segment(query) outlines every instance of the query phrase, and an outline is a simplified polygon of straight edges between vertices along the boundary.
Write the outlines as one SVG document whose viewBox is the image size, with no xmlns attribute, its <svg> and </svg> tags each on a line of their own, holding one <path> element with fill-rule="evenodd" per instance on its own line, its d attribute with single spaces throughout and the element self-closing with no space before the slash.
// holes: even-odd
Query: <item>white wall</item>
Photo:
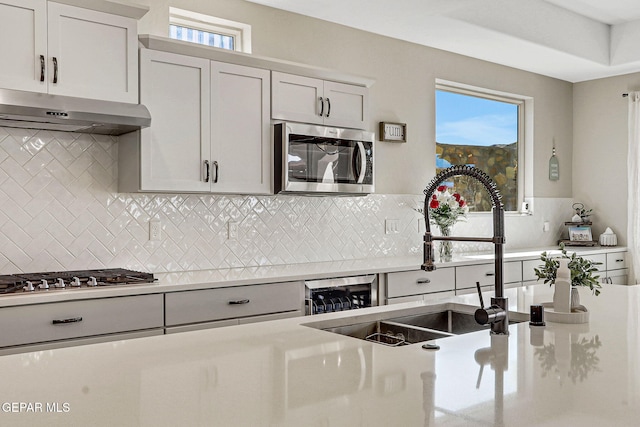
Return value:
<svg viewBox="0 0 640 427">
<path fill-rule="evenodd" d="M 574 199 L 594 209 L 593 231 L 596 238 L 609 225 L 617 235 L 619 244 L 626 245 L 627 219 L 627 196 L 628 100 L 621 95 L 631 90 L 640 90 L 640 73 L 626 75 L 574 84 L 574 142 L 573 161 L 574 167 L 572 191 Z"/>
</svg>

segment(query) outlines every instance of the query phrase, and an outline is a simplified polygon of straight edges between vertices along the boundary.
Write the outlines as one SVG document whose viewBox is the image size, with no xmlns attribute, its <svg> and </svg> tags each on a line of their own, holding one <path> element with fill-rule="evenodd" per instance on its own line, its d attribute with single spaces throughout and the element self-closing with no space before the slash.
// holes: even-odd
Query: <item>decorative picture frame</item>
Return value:
<svg viewBox="0 0 640 427">
<path fill-rule="evenodd" d="M 575 242 L 589 242 L 593 240 L 592 236 L 591 227 L 582 225 L 580 226 L 572 226 L 568 227 L 570 241 Z"/>
<path fill-rule="evenodd" d="M 408 140 L 406 139 L 407 133 L 407 127 L 406 123 L 380 122 L 379 125 L 379 136 L 381 141 L 394 142 L 400 142 L 404 143 Z"/>
</svg>

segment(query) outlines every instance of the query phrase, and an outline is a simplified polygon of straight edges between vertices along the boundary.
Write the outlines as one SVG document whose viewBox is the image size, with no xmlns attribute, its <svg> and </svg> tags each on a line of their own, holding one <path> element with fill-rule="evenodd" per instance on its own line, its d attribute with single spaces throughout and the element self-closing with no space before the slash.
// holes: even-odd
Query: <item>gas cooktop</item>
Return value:
<svg viewBox="0 0 640 427">
<path fill-rule="evenodd" d="M 82 288 L 91 288 L 109 286 L 140 284 L 154 283 L 155 279 L 152 273 L 147 273 L 115 268 L 115 269 L 84 270 L 78 271 L 50 272 L 34 273 L 24 273 L 9 275 L 0 275 L 0 295 L 28 292 L 45 291 L 53 289 Z"/>
</svg>

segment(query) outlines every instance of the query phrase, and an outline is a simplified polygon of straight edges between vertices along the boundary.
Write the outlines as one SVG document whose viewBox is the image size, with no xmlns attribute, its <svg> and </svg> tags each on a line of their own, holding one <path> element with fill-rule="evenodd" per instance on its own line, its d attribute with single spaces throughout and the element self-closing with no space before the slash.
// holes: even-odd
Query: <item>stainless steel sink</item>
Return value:
<svg viewBox="0 0 640 427">
<path fill-rule="evenodd" d="M 400 346 L 437 339 L 489 329 L 489 325 L 480 325 L 475 321 L 474 312 L 477 307 L 454 303 L 443 303 L 435 305 L 396 310 L 373 314 L 339 318 L 305 324 L 307 326 L 343 335 L 375 342 L 391 346 Z M 528 315 L 523 313 L 510 312 L 510 324 L 528 321 Z"/>
<path fill-rule="evenodd" d="M 376 321 L 372 322 L 368 322 L 322 329 L 327 331 L 392 346 L 399 346 L 441 338 L 443 338 L 449 335 L 436 331 L 427 329 L 398 323 L 391 321 Z"/>
<path fill-rule="evenodd" d="M 390 319 L 391 321 L 403 324 L 425 328 L 434 329 L 456 335 L 489 329 L 491 325 L 481 325 L 476 322 L 473 314 L 465 313 L 452 310 L 446 310 L 427 314 L 419 314 L 408 316 Z"/>
</svg>

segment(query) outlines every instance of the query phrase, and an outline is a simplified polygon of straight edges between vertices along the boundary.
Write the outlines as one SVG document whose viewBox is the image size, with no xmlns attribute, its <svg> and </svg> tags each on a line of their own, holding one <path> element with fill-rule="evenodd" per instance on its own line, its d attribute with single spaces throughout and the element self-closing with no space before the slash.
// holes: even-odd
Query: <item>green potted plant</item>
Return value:
<svg viewBox="0 0 640 427">
<path fill-rule="evenodd" d="M 588 287 L 596 296 L 600 294 L 601 285 L 599 278 L 597 265 L 603 264 L 579 256 L 573 253 L 569 256 L 563 243 L 560 248 L 562 254 L 560 258 L 564 258 L 568 259 L 568 266 L 571 274 L 572 298 L 572 307 L 579 305 L 578 287 Z M 534 270 L 538 280 L 543 279 L 544 283 L 555 284 L 557 270 L 559 266 L 559 258 L 551 255 L 549 255 L 546 251 L 541 254 L 540 259 L 544 263 Z"/>
</svg>

